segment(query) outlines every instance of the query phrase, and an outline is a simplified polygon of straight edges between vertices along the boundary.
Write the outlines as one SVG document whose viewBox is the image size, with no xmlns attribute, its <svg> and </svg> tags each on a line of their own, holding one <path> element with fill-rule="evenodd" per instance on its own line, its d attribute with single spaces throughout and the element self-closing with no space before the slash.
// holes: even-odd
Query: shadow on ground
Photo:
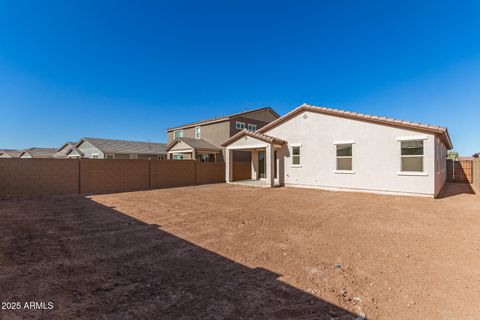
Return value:
<svg viewBox="0 0 480 320">
<path fill-rule="evenodd" d="M 78 319 L 325 319 L 357 319 L 356 315 L 277 280 L 279 275 L 268 270 L 247 267 L 163 231 L 160 226 L 150 225 L 81 196 L 14 198 L 0 200 L 0 227 L 3 231 L 0 237 L 0 301 L 41 301 L 54 303 L 54 309 L 49 311 L 27 310 L 7 311 L 1 310 L 0 318 Z"/>
<path fill-rule="evenodd" d="M 466 183 L 445 183 L 445 184 L 440 193 L 437 197 L 439 199 L 451 197 L 463 194 L 476 194 L 474 190 L 470 184 Z"/>
</svg>

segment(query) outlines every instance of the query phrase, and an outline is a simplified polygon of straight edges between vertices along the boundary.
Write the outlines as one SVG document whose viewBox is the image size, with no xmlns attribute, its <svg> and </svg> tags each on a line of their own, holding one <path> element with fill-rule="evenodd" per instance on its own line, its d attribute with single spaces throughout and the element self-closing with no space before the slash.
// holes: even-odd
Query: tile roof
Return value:
<svg viewBox="0 0 480 320">
<path fill-rule="evenodd" d="M 259 129 L 259 132 L 266 132 L 272 128 L 285 121 L 301 111 L 310 111 L 335 116 L 359 120 L 381 124 L 405 128 L 422 131 L 437 133 L 441 134 L 445 144 L 449 149 L 454 148 L 446 127 L 437 126 L 415 122 L 401 120 L 388 117 L 370 115 L 354 112 L 318 106 L 314 106 L 306 104 L 302 104 L 302 105 L 276 120 Z"/>
<path fill-rule="evenodd" d="M 7 149 L 4 149 L 0 150 L 0 155 L 5 154 L 13 158 L 19 158 L 22 153 L 22 151 L 21 150 Z"/>
<path fill-rule="evenodd" d="M 280 116 L 270 107 L 261 107 L 263 108 L 259 108 L 246 111 L 229 115 L 218 117 L 213 118 L 185 124 L 173 127 L 166 129 L 166 131 L 170 131 L 172 130 L 191 127 L 195 126 L 209 123 L 213 123 L 225 121 L 235 117 L 241 116 L 246 114 L 258 111 L 265 110 L 265 109 L 269 110 L 278 117 Z"/>
<path fill-rule="evenodd" d="M 166 144 L 162 143 L 147 142 L 133 141 L 119 140 L 96 138 L 91 138 L 87 137 L 81 139 L 79 143 L 75 146 L 78 147 L 84 141 L 88 142 L 104 153 L 123 154 L 136 154 L 155 155 L 162 154 L 166 153 Z"/>
<path fill-rule="evenodd" d="M 180 141 L 183 142 L 191 147 L 195 150 L 203 150 L 214 151 L 218 152 L 222 150 L 217 146 L 203 139 L 180 137 L 181 138 L 176 138 L 176 139 L 169 143 L 166 150 L 168 151 L 169 150 Z"/>
<path fill-rule="evenodd" d="M 57 149 L 53 148 L 39 148 L 33 147 L 35 148 L 31 148 L 24 150 L 23 149 L 22 155 L 25 153 L 29 154 L 32 158 L 51 158 L 57 151 Z"/>
<path fill-rule="evenodd" d="M 223 146 L 227 146 L 237 140 L 244 136 L 248 136 L 270 143 L 275 144 L 282 145 L 286 143 L 287 142 L 283 140 L 269 135 L 258 132 L 252 132 L 245 129 L 244 129 L 233 136 L 227 140 L 221 145 Z"/>
</svg>

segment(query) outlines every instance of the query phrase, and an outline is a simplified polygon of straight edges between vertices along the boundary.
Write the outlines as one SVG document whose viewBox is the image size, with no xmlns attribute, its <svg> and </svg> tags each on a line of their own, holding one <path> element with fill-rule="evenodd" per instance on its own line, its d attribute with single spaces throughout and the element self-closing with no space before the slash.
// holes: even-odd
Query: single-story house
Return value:
<svg viewBox="0 0 480 320">
<path fill-rule="evenodd" d="M 226 179 L 229 184 L 233 179 L 233 166 L 231 160 L 235 151 L 250 151 L 252 156 L 251 167 L 251 180 L 263 180 L 266 186 L 280 185 L 338 190 L 361 191 L 411 195 L 437 196 L 446 180 L 446 163 L 447 151 L 453 148 L 447 128 L 340 110 L 303 104 L 287 114 L 265 126 L 256 132 L 242 131 L 225 141 L 222 146 L 226 148 Z"/>
<path fill-rule="evenodd" d="M 95 138 L 82 138 L 76 146 L 76 148 L 83 158 L 98 159 L 167 159 L 167 154 L 166 149 L 167 145 L 163 143 L 132 141 Z M 73 148 L 70 152 L 67 152 L 67 157 L 73 152 Z"/>
<path fill-rule="evenodd" d="M 35 148 L 31 148 L 23 150 L 20 156 L 20 158 L 52 158 L 52 157 L 57 151 L 57 149 L 53 148 L 39 148 L 33 147 Z"/>
<path fill-rule="evenodd" d="M 1 150 L 0 151 L 0 158 L 19 158 L 22 152 L 23 151 L 11 149 L 3 149 Z"/>
<path fill-rule="evenodd" d="M 53 156 L 55 158 L 66 159 L 64 158 L 77 159 L 83 157 L 83 153 L 75 146 L 79 143 L 75 142 L 66 142 L 65 144 L 61 146 Z"/>
<path fill-rule="evenodd" d="M 222 150 L 220 147 L 218 147 L 204 139 L 200 139 L 183 137 L 179 137 L 174 140 L 167 145 L 167 151 L 171 159 L 176 160 L 189 160 L 196 159 L 202 162 L 218 162 L 217 157 L 221 156 Z"/>
</svg>

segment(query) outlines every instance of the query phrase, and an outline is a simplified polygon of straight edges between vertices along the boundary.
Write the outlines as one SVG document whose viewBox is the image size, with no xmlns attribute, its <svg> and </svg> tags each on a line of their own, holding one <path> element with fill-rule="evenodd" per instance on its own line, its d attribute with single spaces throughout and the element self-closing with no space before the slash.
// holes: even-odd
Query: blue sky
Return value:
<svg viewBox="0 0 480 320">
<path fill-rule="evenodd" d="M 138 140 L 165 141 L 165 128 L 183 123 L 268 105 L 282 115 L 304 102 L 355 111 L 448 126 L 456 149 L 462 154 L 469 155 L 480 150 L 480 2 L 476 1 L 217 1 L 0 1 L 0 148 L 24 148 L 34 146 L 59 146 L 64 142 L 86 136 Z"/>
</svg>

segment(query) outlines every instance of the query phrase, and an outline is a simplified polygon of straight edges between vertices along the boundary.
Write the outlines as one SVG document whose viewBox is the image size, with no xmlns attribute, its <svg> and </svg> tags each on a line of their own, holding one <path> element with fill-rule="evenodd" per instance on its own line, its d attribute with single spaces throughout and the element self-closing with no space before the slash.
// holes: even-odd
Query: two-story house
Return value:
<svg viewBox="0 0 480 320">
<path fill-rule="evenodd" d="M 225 156 L 225 149 L 220 145 L 225 141 L 237 133 L 245 129 L 254 132 L 280 117 L 270 106 L 256 109 L 234 114 L 196 122 L 182 125 L 167 129 L 168 146 L 167 147 L 168 158 L 177 160 L 190 159 L 194 159 L 204 162 L 224 162 Z M 250 161 L 250 154 L 246 152 L 239 152 L 234 154 L 234 161 Z"/>
</svg>

